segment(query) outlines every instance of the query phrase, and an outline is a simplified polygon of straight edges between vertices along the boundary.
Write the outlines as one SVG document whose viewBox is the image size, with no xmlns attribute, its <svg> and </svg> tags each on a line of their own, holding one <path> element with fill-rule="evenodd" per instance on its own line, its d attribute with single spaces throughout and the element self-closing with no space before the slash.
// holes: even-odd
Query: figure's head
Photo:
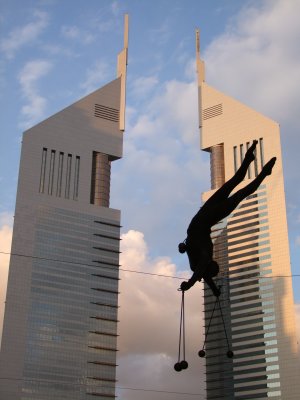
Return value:
<svg viewBox="0 0 300 400">
<path fill-rule="evenodd" d="M 178 248 L 179 252 L 182 254 L 186 252 L 186 246 L 185 242 L 181 242 L 183 243 L 179 243 Z"/>
</svg>

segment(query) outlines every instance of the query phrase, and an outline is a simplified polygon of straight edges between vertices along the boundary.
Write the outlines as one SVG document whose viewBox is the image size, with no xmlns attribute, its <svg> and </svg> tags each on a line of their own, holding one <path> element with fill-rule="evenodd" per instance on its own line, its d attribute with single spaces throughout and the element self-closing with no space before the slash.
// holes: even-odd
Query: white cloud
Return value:
<svg viewBox="0 0 300 400">
<path fill-rule="evenodd" d="M 47 27 L 49 18 L 46 12 L 39 11 L 35 11 L 33 14 L 35 20 L 21 27 L 15 29 L 11 31 L 7 37 L 2 39 L 0 43 L 0 49 L 5 53 L 7 58 L 12 58 L 19 49 L 23 46 L 34 42 L 38 37 L 45 29 Z"/>
<path fill-rule="evenodd" d="M 167 82 L 155 91 L 155 95 L 150 96 L 139 115 L 131 108 L 127 120 L 124 148 L 124 157 L 120 162 L 113 165 L 113 172 L 112 201 L 115 207 L 123 209 L 124 224 L 129 228 L 137 229 L 144 232 L 153 254 L 174 254 L 178 242 L 184 239 L 188 223 L 200 205 L 201 191 L 209 188 L 209 165 L 205 155 L 200 153 L 197 107 L 197 87 L 193 83 L 174 81 Z M 120 204 L 120 200 L 125 198 L 131 200 Z M 120 172 L 123 178 L 119 179 Z"/>
<path fill-rule="evenodd" d="M 300 96 L 299 92 L 300 80 L 300 56 L 298 51 L 300 36 L 300 28 L 298 17 L 300 10 L 300 2 L 291 0 L 285 1 L 275 0 L 271 1 L 263 1 L 261 7 L 246 7 L 235 17 L 225 33 L 215 39 L 206 50 L 203 57 L 206 63 L 207 75 L 207 81 L 219 89 L 240 99 L 264 113 L 281 122 L 296 118 Z"/>
<path fill-rule="evenodd" d="M 169 17 L 163 21 L 159 27 L 151 29 L 149 32 L 149 36 L 151 41 L 156 43 L 157 45 L 162 46 L 166 44 L 170 38 L 171 36 L 171 31 L 170 26 L 172 19 Z"/>
<path fill-rule="evenodd" d="M 111 4 L 111 10 L 113 15 L 117 17 L 117 15 L 118 17 L 121 11 L 121 6 L 119 2 L 117 1 L 113 1 Z"/>
<path fill-rule="evenodd" d="M 181 373 L 180 380 L 178 373 L 174 371 L 173 366 L 177 359 L 181 294 L 177 290 L 181 281 L 177 279 L 133 273 L 121 271 L 120 294 L 119 332 L 120 336 L 118 346 L 120 350 L 118 360 L 118 386 L 160 390 L 167 390 L 198 393 L 202 392 L 204 385 L 204 377 L 200 377 L 204 370 L 204 362 L 196 355 L 203 343 L 203 327 L 202 285 L 198 284 L 186 295 L 186 347 L 189 369 Z M 187 276 L 187 272 L 178 272 L 175 266 L 168 257 L 151 258 L 142 232 L 132 230 L 122 235 L 122 250 L 121 263 L 123 268 L 142 272 L 173 276 Z M 141 399 L 141 392 L 120 390 L 120 396 L 125 400 Z M 148 393 L 142 392 L 143 399 L 160 399 L 162 394 L 150 392 Z M 165 398 L 178 398 L 173 396 Z"/>
<path fill-rule="evenodd" d="M 84 89 L 85 93 L 89 93 L 92 92 L 100 87 L 103 82 L 108 78 L 110 71 L 110 69 L 106 62 L 101 60 L 96 61 L 94 65 L 87 70 L 86 74 L 86 78 L 84 82 L 80 85 L 82 89 Z"/>
<path fill-rule="evenodd" d="M 1 254 L 4 253 L 10 253 L 11 247 L 12 229 L 11 225 L 12 223 L 12 215 L 5 213 L 0 213 L 0 247 L 1 245 L 0 252 L 1 250 L 0 257 L 0 345 L 1 343 L 2 333 L 2 329 L 4 313 L 4 307 L 5 303 L 7 282 L 8 274 L 9 261 L 10 257 L 9 254 Z"/>
<path fill-rule="evenodd" d="M 37 83 L 41 78 L 48 74 L 52 67 L 52 65 L 49 61 L 43 60 L 35 60 L 33 61 L 27 62 L 21 71 L 18 78 L 23 96 L 27 103 L 22 107 L 21 112 L 24 118 L 24 120 L 21 125 L 23 128 L 27 128 L 31 126 L 44 116 L 47 100 L 39 94 Z"/>
<path fill-rule="evenodd" d="M 296 326 L 298 341 L 299 357 L 300 355 L 300 304 L 295 303 L 295 312 L 296 322 Z"/>
<path fill-rule="evenodd" d="M 144 97 L 146 96 L 157 86 L 158 82 L 158 78 L 155 76 L 149 76 L 147 77 L 139 77 L 132 82 L 131 89 L 133 92 L 133 96 L 136 97 Z"/>
<path fill-rule="evenodd" d="M 74 39 L 81 42 L 82 43 L 87 44 L 91 43 L 95 40 L 95 36 L 92 34 L 84 30 L 81 30 L 79 27 L 75 26 L 63 26 L 61 30 L 63 35 L 64 36 L 69 39 Z"/>
</svg>

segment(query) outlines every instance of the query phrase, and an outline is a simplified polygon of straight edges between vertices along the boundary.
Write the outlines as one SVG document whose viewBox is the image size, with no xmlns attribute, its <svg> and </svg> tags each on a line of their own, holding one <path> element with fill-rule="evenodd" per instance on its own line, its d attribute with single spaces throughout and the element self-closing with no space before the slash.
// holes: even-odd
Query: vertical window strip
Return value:
<svg viewBox="0 0 300 400">
<path fill-rule="evenodd" d="M 254 169 L 255 177 L 259 176 L 258 175 L 258 169 L 257 154 L 257 149 L 255 149 L 254 153 L 255 157 L 254 162 Z"/>
<path fill-rule="evenodd" d="M 238 168 L 237 161 L 237 146 L 235 146 L 233 147 L 234 163 L 234 170 L 236 174 Z"/>
<path fill-rule="evenodd" d="M 53 191 L 54 173 L 55 163 L 55 156 L 56 152 L 55 150 L 51 150 L 50 161 L 49 175 L 48 188 L 48 194 L 51 195 L 52 195 Z"/>
<path fill-rule="evenodd" d="M 64 157 L 64 153 L 60 151 L 59 156 L 58 166 L 57 181 L 56 196 L 59 197 L 61 197 L 62 187 L 63 167 Z"/>
<path fill-rule="evenodd" d="M 240 156 L 241 164 L 243 162 L 244 158 L 244 145 L 242 144 L 240 144 Z"/>
<path fill-rule="evenodd" d="M 79 180 L 80 161 L 80 156 L 76 156 L 75 163 L 75 168 L 74 185 L 74 189 L 73 198 L 74 200 L 78 200 L 78 196 Z"/>
<path fill-rule="evenodd" d="M 67 161 L 66 179 L 65 196 L 65 198 L 69 199 L 70 197 L 70 190 L 71 176 L 72 158 L 72 154 L 68 154 Z"/>
<path fill-rule="evenodd" d="M 44 193 L 45 183 L 46 170 L 47 152 L 47 148 L 43 148 L 42 153 L 41 171 L 40 176 L 39 192 L 42 193 Z"/>
<path fill-rule="evenodd" d="M 248 168 L 248 178 L 251 179 L 251 164 Z M 250 142 L 247 142 L 246 145 L 246 150 L 248 150 L 250 146 Z"/>
<path fill-rule="evenodd" d="M 241 165 L 244 159 L 244 145 L 242 144 L 240 144 L 240 161 Z"/>
<path fill-rule="evenodd" d="M 260 138 L 259 140 L 260 150 L 260 154 L 261 168 L 263 168 L 264 164 L 264 153 L 263 138 Z"/>
</svg>

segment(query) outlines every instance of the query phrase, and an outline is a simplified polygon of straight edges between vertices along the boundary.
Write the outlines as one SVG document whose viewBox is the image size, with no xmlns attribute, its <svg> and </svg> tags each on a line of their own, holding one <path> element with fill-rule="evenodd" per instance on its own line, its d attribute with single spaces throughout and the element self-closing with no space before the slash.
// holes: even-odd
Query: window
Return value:
<svg viewBox="0 0 300 400">
<path fill-rule="evenodd" d="M 251 179 L 251 166 L 249 166 L 248 169 L 248 178 Z M 250 146 L 250 142 L 247 142 L 246 145 L 246 149 L 248 150 Z"/>
<path fill-rule="evenodd" d="M 233 147 L 234 163 L 234 170 L 236 173 L 238 168 L 237 159 L 237 146 L 235 146 Z"/>
<path fill-rule="evenodd" d="M 78 156 L 76 156 L 75 163 L 75 171 L 74 184 L 74 188 L 73 199 L 76 200 L 78 199 L 78 195 L 79 181 L 79 177 L 80 161 L 80 157 Z"/>
<path fill-rule="evenodd" d="M 48 194 L 51 195 L 52 195 L 53 189 L 54 176 L 55 160 L 55 156 L 56 152 L 55 150 L 51 150 L 50 163 L 49 173 L 48 190 Z"/>
<path fill-rule="evenodd" d="M 242 164 L 244 157 L 244 145 L 242 144 L 240 144 L 240 161 Z"/>
<path fill-rule="evenodd" d="M 64 153 L 62 152 L 60 152 L 59 155 L 58 167 L 57 182 L 56 196 L 61 198 L 62 186 L 63 166 L 64 158 Z"/>
<path fill-rule="evenodd" d="M 40 180 L 39 191 L 40 193 L 44 193 L 45 183 L 46 165 L 47 157 L 47 148 L 43 148 L 42 153 L 41 171 L 40 176 Z"/>
<path fill-rule="evenodd" d="M 260 150 L 261 166 L 262 169 L 264 165 L 264 151 L 263 142 L 263 138 L 260 138 L 259 140 Z"/>
<path fill-rule="evenodd" d="M 71 176 L 72 158 L 72 154 L 68 154 L 67 161 L 66 181 L 65 194 L 65 198 L 69 199 L 70 197 L 70 190 Z"/>
<path fill-rule="evenodd" d="M 257 154 L 257 149 L 255 149 L 254 153 L 255 157 L 254 162 L 254 172 L 256 178 L 258 175 L 258 169 Z"/>
</svg>

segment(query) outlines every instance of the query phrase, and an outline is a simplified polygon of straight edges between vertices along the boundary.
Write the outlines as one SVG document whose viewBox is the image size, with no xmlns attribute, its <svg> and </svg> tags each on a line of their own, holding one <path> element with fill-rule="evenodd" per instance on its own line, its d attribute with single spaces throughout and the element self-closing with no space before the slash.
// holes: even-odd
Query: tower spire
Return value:
<svg viewBox="0 0 300 400">
<path fill-rule="evenodd" d="M 196 67 L 198 79 L 198 85 L 200 86 L 202 82 L 206 81 L 205 80 L 205 66 L 204 61 L 201 60 L 200 55 L 200 33 L 199 29 L 196 29 Z"/>
<path fill-rule="evenodd" d="M 124 46 L 122 50 L 118 55 L 117 70 L 117 77 L 122 79 L 121 80 L 120 105 L 120 110 L 119 129 L 124 132 L 125 128 L 125 113 L 126 91 L 126 77 L 128 58 L 128 14 L 125 14 L 124 19 Z"/>
</svg>

